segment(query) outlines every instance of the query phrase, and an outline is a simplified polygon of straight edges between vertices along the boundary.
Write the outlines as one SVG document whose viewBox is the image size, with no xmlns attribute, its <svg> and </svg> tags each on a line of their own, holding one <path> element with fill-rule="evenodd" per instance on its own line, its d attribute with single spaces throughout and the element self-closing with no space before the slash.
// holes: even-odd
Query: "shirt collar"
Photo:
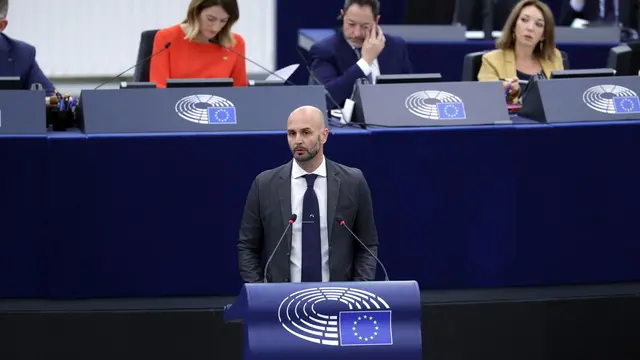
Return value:
<svg viewBox="0 0 640 360">
<path fill-rule="evenodd" d="M 305 170 L 301 168 L 299 164 L 294 160 L 293 159 L 292 170 L 292 178 L 295 179 L 303 176 L 308 174 Z M 312 172 L 312 173 L 322 177 L 326 177 L 327 172 L 326 169 L 326 160 L 324 156 L 322 162 L 318 168 Z"/>
</svg>

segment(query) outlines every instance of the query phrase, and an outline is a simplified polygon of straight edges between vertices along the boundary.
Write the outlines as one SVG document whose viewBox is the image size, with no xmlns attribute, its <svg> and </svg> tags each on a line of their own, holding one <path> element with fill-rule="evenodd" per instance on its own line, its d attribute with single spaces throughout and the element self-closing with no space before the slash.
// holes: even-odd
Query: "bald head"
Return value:
<svg viewBox="0 0 640 360">
<path fill-rule="evenodd" d="M 311 106 L 301 106 L 293 111 L 290 115 L 287 122 L 287 133 L 289 145 L 294 155 L 294 157 L 307 171 L 311 171 L 321 164 L 323 156 L 317 156 L 323 154 L 323 148 L 328 136 L 328 128 L 325 127 L 324 113 L 318 108 Z"/>
<path fill-rule="evenodd" d="M 289 128 L 291 127 L 302 128 L 307 127 L 312 128 L 317 131 L 321 131 L 325 126 L 324 116 L 323 112 L 319 109 L 315 107 L 311 106 L 301 106 L 296 109 L 289 115 L 287 127 Z"/>
</svg>

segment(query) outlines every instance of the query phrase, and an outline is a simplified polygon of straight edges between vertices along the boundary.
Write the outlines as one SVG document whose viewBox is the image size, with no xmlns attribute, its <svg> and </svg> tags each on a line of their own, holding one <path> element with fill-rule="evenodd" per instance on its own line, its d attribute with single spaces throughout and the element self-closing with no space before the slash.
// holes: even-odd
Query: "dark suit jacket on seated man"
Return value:
<svg viewBox="0 0 640 360">
<path fill-rule="evenodd" d="M 268 264 L 266 277 L 268 282 L 371 281 L 375 279 L 376 259 L 343 227 L 336 221 L 339 217 L 357 235 L 373 254 L 377 254 L 378 240 L 369 187 L 361 171 L 326 159 L 322 153 L 328 134 L 322 111 L 314 107 L 304 106 L 292 111 L 287 124 L 288 142 L 295 159 L 279 167 L 262 172 L 255 179 L 248 194 L 242 219 L 238 243 L 239 266 L 242 279 L 248 283 L 263 282 L 266 262 L 273 253 L 273 258 Z M 279 241 L 287 226 L 292 214 L 296 214 L 297 218 L 278 247 Z"/>
<path fill-rule="evenodd" d="M 357 79 L 368 78 L 370 83 L 375 83 L 377 76 L 381 74 L 407 74 L 412 72 L 412 67 L 408 54 L 406 43 L 402 38 L 382 33 L 378 25 L 379 19 L 379 2 L 375 0 L 347 0 L 341 14 L 343 23 L 340 31 L 333 35 L 313 45 L 310 51 L 312 60 L 311 67 L 314 75 L 326 88 L 336 102 L 342 106 L 345 100 L 351 97 Z M 335 107 L 330 102 L 329 107 Z"/>
<path fill-rule="evenodd" d="M 562 26 L 569 26 L 576 18 L 598 23 L 622 23 L 624 27 L 638 29 L 638 8 L 640 1 L 636 0 L 563 0 L 561 11 L 559 18 L 558 24 Z"/>
<path fill-rule="evenodd" d="M 8 0 L 0 0 L 0 76 L 5 77 L 10 77 L 19 76 L 21 80 L 23 89 L 30 89 L 33 84 L 41 84 L 49 95 L 54 92 L 54 86 L 44 74 L 35 59 L 36 51 L 34 47 L 26 43 L 9 37 L 3 33 L 9 23 L 6 18 L 8 7 Z"/>
</svg>

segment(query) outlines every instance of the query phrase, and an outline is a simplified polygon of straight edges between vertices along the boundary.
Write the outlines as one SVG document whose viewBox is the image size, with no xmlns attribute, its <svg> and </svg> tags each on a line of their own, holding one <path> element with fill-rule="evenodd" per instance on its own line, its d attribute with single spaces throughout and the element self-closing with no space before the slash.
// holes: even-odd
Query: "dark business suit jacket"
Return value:
<svg viewBox="0 0 640 360">
<path fill-rule="evenodd" d="M 335 34 L 313 45 L 309 51 L 312 59 L 311 68 L 315 76 L 326 88 L 338 105 L 343 106 L 345 100 L 350 98 L 357 80 L 366 77 L 360 68 L 356 63 L 359 59 L 358 55 L 344 37 L 342 31 L 337 31 Z M 409 58 L 406 42 L 401 37 L 385 34 L 386 41 L 385 46 L 377 59 L 381 74 L 412 74 L 412 65 Z M 335 108 L 328 100 L 329 108 Z"/>
<path fill-rule="evenodd" d="M 570 0 L 564 0 L 558 24 L 562 26 L 568 26 L 577 18 L 583 19 L 592 22 L 598 22 L 600 15 L 600 0 L 586 0 L 584 7 L 581 12 L 578 12 L 573 9 L 570 4 Z M 623 25 L 624 27 L 636 29 L 638 28 L 638 12 L 639 0 L 619 0 L 619 20 Z"/>
<path fill-rule="evenodd" d="M 375 224 L 369 187 L 360 169 L 344 166 L 326 159 L 327 173 L 327 218 L 329 254 L 330 281 L 375 281 L 376 261 L 335 219 L 340 216 L 345 222 L 377 257 L 378 238 Z M 277 168 L 265 171 L 258 175 L 253 182 L 246 201 L 239 234 L 238 245 L 239 266 L 242 279 L 248 283 L 263 282 L 264 263 L 273 252 L 279 239 L 284 232 L 291 215 L 291 173 L 292 163 L 290 162 Z M 268 266 L 267 282 L 290 282 L 290 260 L 292 233 L 290 228 Z M 302 214 L 297 214 L 300 222 Z"/>
<path fill-rule="evenodd" d="M 13 76 L 19 76 L 21 80 L 23 89 L 30 89 L 32 84 L 40 83 L 49 95 L 53 93 L 54 87 L 50 81 L 43 73 L 37 63 L 35 58 L 36 54 L 36 50 L 33 46 L 21 41 L 13 39 L 0 32 L 0 76 L 6 77 Z"/>
</svg>

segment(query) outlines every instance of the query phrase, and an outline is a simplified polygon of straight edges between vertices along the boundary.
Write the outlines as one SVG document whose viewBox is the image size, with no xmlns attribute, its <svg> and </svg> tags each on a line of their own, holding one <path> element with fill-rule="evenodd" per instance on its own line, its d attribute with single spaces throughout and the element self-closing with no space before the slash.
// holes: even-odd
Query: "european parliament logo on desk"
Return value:
<svg viewBox="0 0 640 360">
<path fill-rule="evenodd" d="M 360 311 L 348 312 L 339 312 L 340 336 L 340 341 L 342 346 L 375 345 L 392 345 L 391 318 L 391 311 Z"/>
<path fill-rule="evenodd" d="M 224 98 L 213 95 L 206 95 L 200 94 L 185 97 L 179 100 L 175 106 L 175 110 L 178 115 L 185 120 L 199 124 L 237 124 L 236 109 L 232 102 Z"/>
<path fill-rule="evenodd" d="M 583 101 L 587 106 L 596 111 L 606 114 L 640 113 L 640 100 L 635 92 L 625 87 L 617 85 L 599 85 L 587 89 L 583 94 Z"/>
<path fill-rule="evenodd" d="M 466 119 L 466 114 L 464 104 L 461 98 L 448 92 L 432 90 L 426 90 L 413 93 L 406 98 L 405 105 L 408 111 L 415 115 L 428 120 L 447 120 Z"/>
<path fill-rule="evenodd" d="M 358 289 L 342 287 L 322 287 L 302 290 L 293 293 L 286 297 L 281 303 L 278 310 L 278 319 L 284 329 L 297 338 L 317 344 L 331 346 L 352 346 L 393 345 L 392 328 L 392 310 L 385 300 L 370 292 Z"/>
</svg>

